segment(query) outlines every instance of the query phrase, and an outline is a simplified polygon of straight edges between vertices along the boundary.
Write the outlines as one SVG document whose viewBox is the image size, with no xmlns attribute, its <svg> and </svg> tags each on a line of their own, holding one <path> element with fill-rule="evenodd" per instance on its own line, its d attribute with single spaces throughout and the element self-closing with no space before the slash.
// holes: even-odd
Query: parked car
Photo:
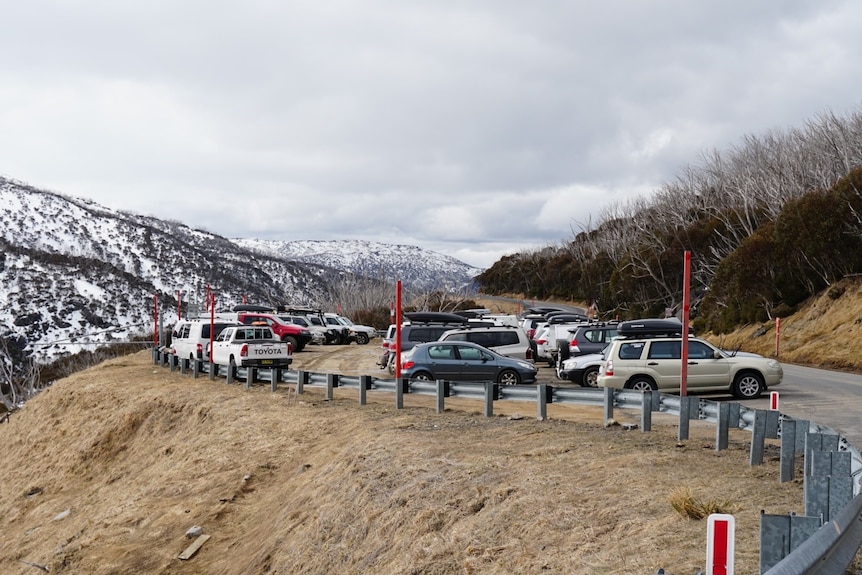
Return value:
<svg viewBox="0 0 862 575">
<path fill-rule="evenodd" d="M 492 326 L 463 328 L 446 331 L 440 336 L 439 341 L 466 341 L 475 343 L 505 356 L 532 362 L 534 361 L 532 348 L 528 337 L 520 326 L 498 325 Z"/>
<path fill-rule="evenodd" d="M 334 328 L 342 329 L 346 327 L 348 330 L 348 339 L 346 343 L 353 341 L 360 345 L 368 344 L 370 340 L 377 336 L 377 331 L 374 327 L 356 324 L 348 318 L 334 313 L 325 313 L 324 318 L 327 324 Z"/>
<path fill-rule="evenodd" d="M 567 380 L 585 387 L 597 387 L 597 378 L 601 367 L 601 363 L 604 357 L 603 353 L 593 353 L 571 357 L 560 362 L 557 367 L 556 372 L 557 378 L 561 380 Z"/>
<path fill-rule="evenodd" d="M 419 380 L 478 381 L 491 381 L 506 385 L 512 385 L 524 383 L 535 383 L 537 368 L 529 362 L 503 356 L 476 344 L 468 342 L 436 342 L 418 344 L 402 355 L 401 370 L 402 377 Z"/>
<path fill-rule="evenodd" d="M 618 322 L 591 322 L 578 325 L 570 329 L 566 342 L 560 341 L 558 346 L 561 362 L 569 358 L 569 357 L 600 352 L 618 335 Z"/>
<path fill-rule="evenodd" d="M 292 323 L 308 330 L 312 335 L 312 339 L 310 343 L 318 345 L 322 345 L 326 343 L 329 331 L 325 328 L 320 326 L 312 325 L 310 321 L 304 316 L 300 315 L 291 315 L 279 314 L 279 317 L 287 323 Z"/>
<path fill-rule="evenodd" d="M 239 325 L 240 322 L 218 319 L 213 322 L 209 319 L 202 318 L 198 319 L 179 320 L 172 330 L 171 353 L 181 358 L 192 360 L 200 360 L 209 361 L 207 344 L 211 341 L 211 332 L 213 340 L 221 331 L 228 326 Z"/>
<path fill-rule="evenodd" d="M 603 359 L 597 381 L 597 386 L 635 390 L 655 390 L 672 393 L 680 391 L 681 371 L 682 324 L 675 320 L 639 320 L 619 323 L 618 328 L 619 337 L 611 342 Z M 783 368 L 778 361 L 767 357 L 728 353 L 701 339 L 690 337 L 688 341 L 688 359 L 686 389 L 692 391 L 729 391 L 738 399 L 758 398 L 767 388 L 780 384 L 783 378 Z"/>
</svg>

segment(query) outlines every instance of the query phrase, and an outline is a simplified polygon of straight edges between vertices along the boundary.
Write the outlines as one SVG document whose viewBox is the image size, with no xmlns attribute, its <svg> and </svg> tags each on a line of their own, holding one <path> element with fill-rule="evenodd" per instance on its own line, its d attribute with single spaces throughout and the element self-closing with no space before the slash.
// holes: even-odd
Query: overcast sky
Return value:
<svg viewBox="0 0 862 575">
<path fill-rule="evenodd" d="M 746 135 L 796 127 L 826 110 L 842 115 L 858 107 L 862 93 L 862 3 L 849 0 L 695 1 L 333 0 L 0 0 L 0 174 L 40 188 L 90 199 L 107 206 L 178 221 L 230 237 L 273 239 L 358 239 L 415 244 L 485 268 L 505 254 L 561 242 L 605 205 L 649 193 L 709 149 L 728 149 Z"/>
</svg>

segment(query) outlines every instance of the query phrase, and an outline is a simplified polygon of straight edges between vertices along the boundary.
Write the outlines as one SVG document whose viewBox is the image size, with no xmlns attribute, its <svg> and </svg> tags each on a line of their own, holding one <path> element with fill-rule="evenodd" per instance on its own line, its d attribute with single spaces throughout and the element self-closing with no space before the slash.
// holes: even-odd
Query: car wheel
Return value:
<svg viewBox="0 0 862 575">
<path fill-rule="evenodd" d="M 583 375 L 582 382 L 582 387 L 597 387 L 597 380 L 599 372 L 599 366 L 593 366 L 586 369 Z"/>
<path fill-rule="evenodd" d="M 411 379 L 415 380 L 428 381 L 434 381 L 435 379 L 431 373 L 424 371 L 419 371 L 414 374 Z"/>
<path fill-rule="evenodd" d="M 750 371 L 739 373 L 736 377 L 732 385 L 732 392 L 735 397 L 739 399 L 753 399 L 759 397 L 765 388 L 763 378 L 759 373 Z"/>
<path fill-rule="evenodd" d="M 499 374 L 498 379 L 498 383 L 505 385 L 518 385 L 521 381 L 520 375 L 514 370 L 506 369 Z"/>
<path fill-rule="evenodd" d="M 356 340 L 357 344 L 361 345 L 365 345 L 369 343 L 369 338 L 368 334 L 359 332 L 356 336 Z"/>
<path fill-rule="evenodd" d="M 569 341 L 564 339 L 559 339 L 561 340 L 557 340 L 558 354 L 561 362 L 566 360 L 570 358 L 570 354 Z"/>
<path fill-rule="evenodd" d="M 231 379 L 237 379 L 238 374 L 237 371 L 237 366 L 235 360 L 233 356 L 232 355 L 229 359 L 229 369 L 231 377 Z"/>
<path fill-rule="evenodd" d="M 638 376 L 631 380 L 626 386 L 629 389 L 636 391 L 653 391 L 658 389 L 654 381 L 647 377 L 642 376 Z"/>
<path fill-rule="evenodd" d="M 287 335 L 282 338 L 282 341 L 288 343 L 290 346 L 292 351 L 300 351 L 301 349 L 296 338 L 289 335 Z"/>
</svg>

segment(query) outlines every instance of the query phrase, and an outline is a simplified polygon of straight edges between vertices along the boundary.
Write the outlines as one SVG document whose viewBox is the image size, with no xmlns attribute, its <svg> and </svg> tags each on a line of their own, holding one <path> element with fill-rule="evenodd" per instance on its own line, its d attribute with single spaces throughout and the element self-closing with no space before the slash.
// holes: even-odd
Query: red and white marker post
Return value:
<svg viewBox="0 0 862 575">
<path fill-rule="evenodd" d="M 712 514 L 708 516 L 707 529 L 707 556 L 706 575 L 734 575 L 734 555 L 735 519 L 733 515 L 725 514 Z"/>
<path fill-rule="evenodd" d="M 779 393 L 773 390 L 770 394 L 770 410 L 774 411 L 778 411 L 779 399 Z"/>
</svg>

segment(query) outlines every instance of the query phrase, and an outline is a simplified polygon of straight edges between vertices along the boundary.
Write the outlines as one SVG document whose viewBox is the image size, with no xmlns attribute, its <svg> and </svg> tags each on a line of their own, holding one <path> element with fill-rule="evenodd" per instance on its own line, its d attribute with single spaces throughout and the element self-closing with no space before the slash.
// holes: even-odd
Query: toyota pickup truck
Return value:
<svg viewBox="0 0 862 575">
<path fill-rule="evenodd" d="M 241 367 L 286 368 L 292 363 L 292 349 L 289 343 L 279 340 L 268 326 L 231 326 L 223 329 L 213 343 L 212 362 L 218 365 L 226 365 L 232 368 Z"/>
</svg>

